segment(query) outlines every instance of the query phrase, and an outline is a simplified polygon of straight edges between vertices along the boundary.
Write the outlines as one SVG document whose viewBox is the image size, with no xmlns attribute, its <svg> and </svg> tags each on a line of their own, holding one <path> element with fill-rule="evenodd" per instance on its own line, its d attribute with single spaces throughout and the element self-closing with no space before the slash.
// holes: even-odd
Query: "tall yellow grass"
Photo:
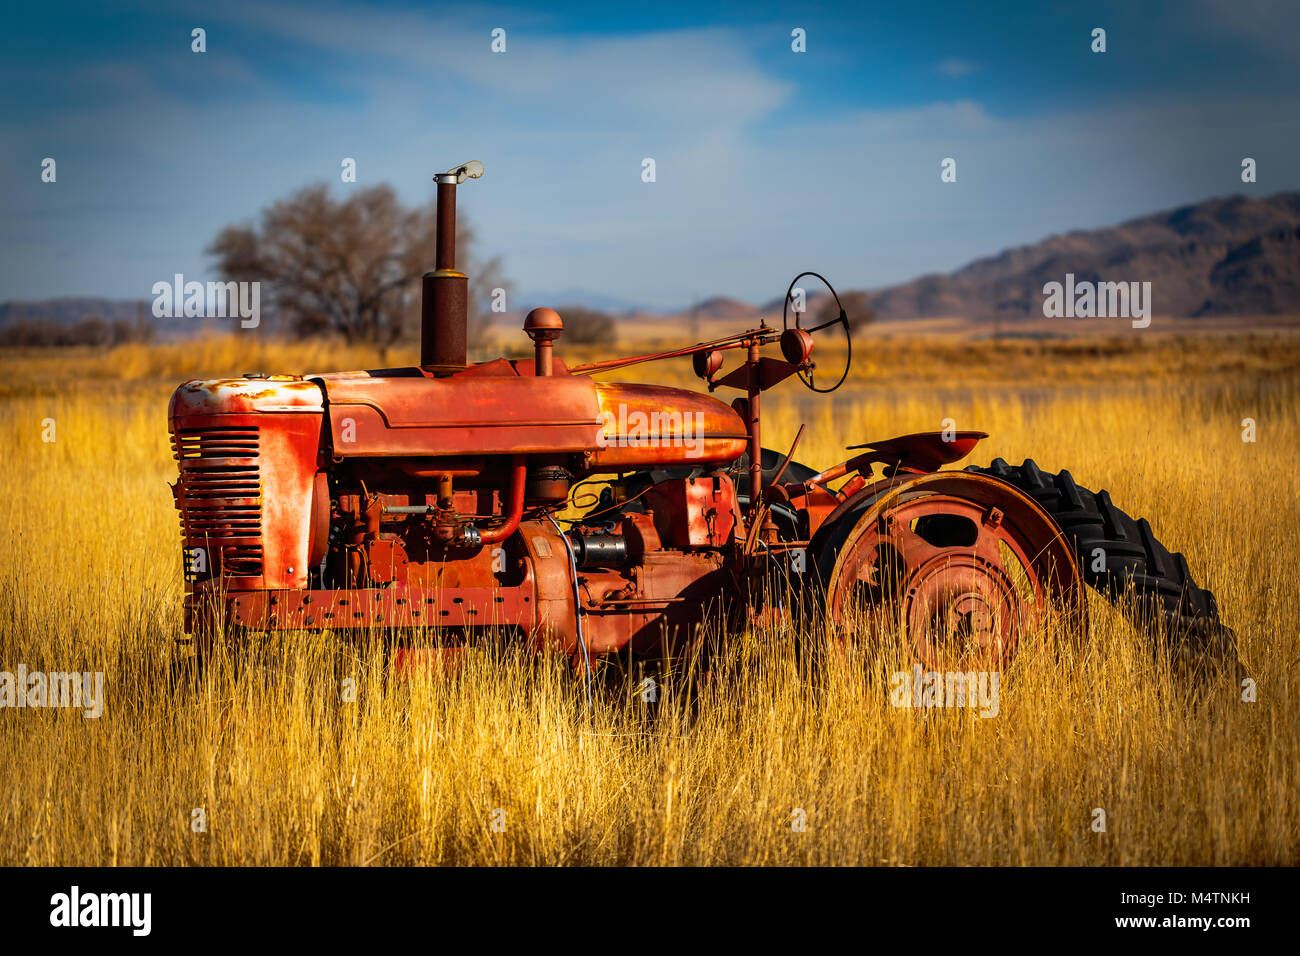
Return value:
<svg viewBox="0 0 1300 956">
<path fill-rule="evenodd" d="M 170 684 L 181 592 L 177 522 L 166 483 L 174 477 L 166 439 L 167 380 L 262 370 L 365 366 L 373 358 L 217 343 L 198 348 L 3 356 L 0 395 L 0 669 L 105 671 L 108 705 L 98 720 L 65 710 L 0 710 L 0 864 L 1280 864 L 1300 861 L 1300 706 L 1297 702 L 1300 487 L 1294 450 L 1300 439 L 1300 383 L 1283 350 L 1261 356 L 1224 338 L 1213 350 L 1187 344 L 1185 359 L 1205 374 L 1172 374 L 1163 359 L 1089 354 L 989 379 L 928 348 L 898 352 L 894 367 L 881 365 L 829 400 L 811 400 L 791 382 L 766 398 L 768 445 L 785 448 L 801 421 L 809 425 L 797 457 L 819 467 L 839 459 L 846 444 L 954 423 L 992 432 L 971 460 L 1033 457 L 1046 469 L 1070 468 L 1084 486 L 1107 488 L 1121 508 L 1149 517 L 1159 538 L 1185 553 L 1199 581 L 1213 589 L 1258 684 L 1258 701 L 1245 704 L 1231 685 L 1193 694 L 1149 654 L 1145 640 L 1094 599 L 1091 642 L 1058 661 L 1026 658 L 1005 679 L 999 716 L 891 708 L 886 688 L 808 638 L 800 656 L 787 629 L 739 633 L 708 682 L 692 689 L 670 680 L 650 707 L 633 681 L 601 683 L 588 710 L 580 683 L 561 663 L 532 661 L 508 645 L 490 644 L 457 679 L 390 681 L 376 645 L 314 634 L 267 638 L 211 669 L 197 688 Z M 864 648 L 867 670 L 886 671 L 901 664 L 895 647 Z M 1257 421 L 1258 441 L 1241 441 L 1245 417 Z M 895 368 L 927 368 L 920 387 Z M 1106 811 L 1106 832 L 1092 830 L 1095 808 Z M 44 420 L 54 419 L 55 442 L 41 441 Z M 346 679 L 357 682 L 356 702 L 343 699 Z M 207 831 L 192 827 L 201 807 Z"/>
</svg>

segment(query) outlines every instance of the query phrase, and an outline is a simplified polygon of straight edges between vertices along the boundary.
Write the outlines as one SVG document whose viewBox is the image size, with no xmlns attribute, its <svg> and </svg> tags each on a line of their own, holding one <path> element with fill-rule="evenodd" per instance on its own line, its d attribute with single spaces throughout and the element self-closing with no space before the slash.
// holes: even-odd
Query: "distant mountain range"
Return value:
<svg viewBox="0 0 1300 956">
<path fill-rule="evenodd" d="M 0 304 L 0 329 L 16 321 L 40 321 L 71 325 L 93 316 L 110 322 L 121 319 L 133 321 L 139 316 L 150 319 L 152 300 L 118 300 L 88 297 L 66 297 L 32 301 L 7 301 Z"/>
<path fill-rule="evenodd" d="M 630 300 L 584 289 L 572 288 L 550 291 L 535 291 L 524 294 L 517 294 L 512 297 L 521 307 L 521 311 L 525 312 L 536 307 L 580 306 L 584 308 L 613 314 L 650 312 L 654 311 Z"/>
<path fill-rule="evenodd" d="M 1239 195 L 1215 199 L 1137 218 L 1113 227 L 1069 232 L 982 258 L 948 274 L 927 274 L 905 283 L 865 292 L 877 317 L 884 319 L 959 317 L 983 319 L 1042 316 L 1043 286 L 1073 273 L 1075 282 L 1151 282 L 1154 314 L 1188 317 L 1300 313 L 1300 192 L 1289 192 L 1258 200 Z M 740 321 L 781 312 L 780 297 L 757 306 L 720 295 L 679 311 L 683 314 Z M 809 308 L 814 310 L 826 293 L 810 291 Z"/>
<path fill-rule="evenodd" d="M 70 327 L 88 318 L 98 318 L 110 324 L 119 321 L 152 323 L 151 333 L 158 339 L 167 340 L 185 339 L 200 333 L 225 331 L 234 320 L 218 318 L 179 318 L 155 319 L 152 313 L 152 298 L 133 300 L 120 300 L 82 296 L 30 301 L 7 301 L 0 304 L 0 330 L 4 330 L 17 323 L 28 322 L 40 325 L 51 324 Z"/>
<path fill-rule="evenodd" d="M 963 316 L 975 318 L 1042 316 L 1043 286 L 1073 273 L 1076 282 L 1151 281 L 1154 314 L 1192 317 L 1300 312 L 1300 193 L 1292 192 L 1257 200 L 1239 196 L 1219 198 L 1131 220 L 1115 227 L 1066 233 L 980 259 L 948 275 L 932 274 L 869 294 L 878 317 L 897 319 L 943 316 Z"/>
<path fill-rule="evenodd" d="M 1174 316 L 1216 316 L 1300 313 L 1300 192 L 1288 192 L 1257 200 L 1239 195 L 1217 198 L 1130 220 L 1117 226 L 1065 233 L 979 259 L 949 274 L 928 274 L 901 284 L 866 292 L 878 318 L 963 317 L 981 319 L 1030 317 L 1042 315 L 1043 286 L 1073 273 L 1075 282 L 1151 281 L 1154 314 Z M 37 301 L 0 303 L 0 329 L 20 319 L 71 324 L 91 315 L 109 320 L 137 318 L 139 303 L 95 298 L 62 298 Z M 628 317 L 659 312 L 615 296 L 573 288 L 514 297 L 526 308 L 541 304 L 582 306 Z M 740 321 L 781 312 L 780 298 L 759 306 L 716 295 L 671 313 Z M 816 308 L 820 296 L 812 295 L 808 307 Z"/>
</svg>

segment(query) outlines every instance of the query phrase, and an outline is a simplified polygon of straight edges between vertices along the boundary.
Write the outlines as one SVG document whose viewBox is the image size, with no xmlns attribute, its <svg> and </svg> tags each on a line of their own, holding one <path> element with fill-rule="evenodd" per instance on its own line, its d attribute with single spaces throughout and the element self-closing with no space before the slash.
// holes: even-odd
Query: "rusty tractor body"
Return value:
<svg viewBox="0 0 1300 956">
<path fill-rule="evenodd" d="M 523 328 L 535 343 L 533 360 L 466 361 L 467 277 L 455 269 L 455 192 L 483 169 L 472 163 L 437 177 L 439 209 L 437 268 L 423 277 L 421 365 L 415 367 L 302 375 L 260 375 L 183 383 L 169 408 L 185 560 L 185 626 L 202 647 L 230 629 L 433 630 L 446 648 L 469 646 L 483 629 L 506 629 L 539 650 L 555 650 L 580 661 L 621 653 L 651 660 L 682 651 L 711 615 L 730 622 L 788 611 L 771 593 L 774 580 L 804 582 L 831 619 L 849 623 L 866 608 L 886 609 L 904 624 L 908 652 L 926 665 L 969 661 L 972 651 L 1003 665 L 1042 615 L 1056 609 L 1079 631 L 1085 620 L 1080 552 L 1099 498 L 1045 493 L 1037 467 L 941 471 L 971 452 L 983 432 L 920 433 L 854 447 L 859 453 L 820 473 L 761 447 L 760 408 L 763 392 L 791 376 L 822 392 L 813 379 L 813 334 L 836 324 L 849 331 L 846 315 L 813 329 L 787 319 L 681 349 L 569 367 L 553 351 L 563 319 L 548 308 L 530 312 Z M 689 355 L 710 388 L 736 391 L 734 402 L 672 387 L 596 381 L 597 372 Z M 1186 589 L 1156 594 L 1160 608 L 1187 618 L 1214 617 L 1212 596 L 1191 587 L 1199 608 L 1186 607 Z M 1126 542 L 1130 571 L 1149 550 L 1149 527 Z M 721 369 L 729 352 L 742 359 L 729 373 Z M 770 344 L 780 345 L 781 359 L 759 353 Z M 1114 519 L 1103 514 L 1099 525 L 1115 535 Z"/>
</svg>

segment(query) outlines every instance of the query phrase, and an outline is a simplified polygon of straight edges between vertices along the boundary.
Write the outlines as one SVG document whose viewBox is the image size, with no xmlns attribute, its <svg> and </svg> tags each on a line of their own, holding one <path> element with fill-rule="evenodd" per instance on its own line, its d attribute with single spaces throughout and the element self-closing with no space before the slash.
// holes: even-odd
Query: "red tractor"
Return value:
<svg viewBox="0 0 1300 956">
<path fill-rule="evenodd" d="M 979 432 L 922 433 L 851 446 L 856 455 L 820 473 L 761 446 L 760 402 L 763 392 L 791 376 L 818 392 L 834 391 L 815 384 L 812 334 L 836 326 L 850 333 L 846 315 L 809 329 L 795 318 L 661 353 L 569 366 L 552 350 L 564 327 L 554 310 L 534 309 L 523 324 L 535 347 L 533 360 L 466 361 L 468 278 L 454 266 L 455 189 L 483 169 L 473 162 L 438 176 L 437 268 L 423 276 L 420 366 L 299 376 L 258 374 L 182 384 L 169 403 L 186 569 L 185 630 L 198 636 L 200 650 L 231 629 L 427 630 L 445 650 L 469 646 L 487 629 L 505 629 L 538 650 L 557 650 L 586 665 L 610 654 L 651 661 L 682 652 L 713 613 L 737 622 L 811 603 L 783 600 L 772 588 L 794 585 L 832 620 L 850 625 L 864 610 L 892 614 L 914 660 L 928 667 L 970 666 L 973 655 L 1000 669 L 1012 659 L 1023 636 L 1050 614 L 1080 635 L 1086 626 L 1085 581 L 1192 648 L 1224 639 L 1213 596 L 1193 583 L 1185 560 L 1156 541 L 1146 520 L 1133 521 L 1107 497 L 1076 486 L 1068 472 L 1042 473 L 1033 462 L 944 471 L 987 436 Z M 597 381 L 591 373 L 689 355 L 708 386 L 741 392 L 731 404 L 677 387 Z M 728 372 L 721 369 L 729 351 L 741 360 Z M 782 358 L 759 354 L 775 342 Z"/>
</svg>

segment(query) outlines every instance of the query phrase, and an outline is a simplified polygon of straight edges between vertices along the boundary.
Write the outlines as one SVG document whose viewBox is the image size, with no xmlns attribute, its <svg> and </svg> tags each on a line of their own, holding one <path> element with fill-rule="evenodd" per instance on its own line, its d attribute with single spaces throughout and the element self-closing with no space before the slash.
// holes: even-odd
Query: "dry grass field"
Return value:
<svg viewBox="0 0 1300 956">
<path fill-rule="evenodd" d="M 1300 646 L 1295 611 L 1300 585 L 1300 333 L 1280 331 L 1058 340 L 890 337 L 858 346 L 851 385 L 824 399 L 786 382 L 765 397 L 766 445 L 785 449 L 801 421 L 809 427 L 796 457 L 820 467 L 841 459 L 843 445 L 955 423 L 991 433 L 970 462 L 1031 457 L 1149 519 L 1159 539 L 1186 554 L 1198 582 L 1213 589 L 1258 687 L 1252 704 L 1227 679 L 1191 689 L 1148 652 L 1146 640 L 1094 597 L 1089 645 L 1056 661 L 1022 656 L 1003 684 L 999 716 L 891 708 L 886 688 L 806 635 L 809 653 L 795 655 L 793 634 L 781 629 L 740 634 L 706 686 L 667 685 L 652 709 L 628 682 L 600 688 L 591 707 L 563 664 L 529 661 L 507 646 L 486 650 L 455 679 L 388 680 L 377 645 L 308 634 L 261 643 L 206 672 L 199 688 L 171 686 L 182 587 L 165 403 L 179 380 L 243 372 L 373 367 L 376 356 L 319 345 L 280 345 L 236 337 L 186 344 L 0 354 L 0 670 L 104 671 L 107 704 L 97 720 L 59 709 L 0 709 L 0 864 L 205 865 L 585 864 L 1076 865 L 1300 863 Z M 689 360 L 619 373 L 622 378 L 688 383 Z M 876 672 L 898 666 L 892 646 L 862 650 Z M 357 680 L 356 702 L 341 699 L 344 679 Z M 1243 442 L 1243 418 L 1256 421 L 1257 441 Z M 1106 811 L 1106 832 L 1093 831 L 1094 808 Z"/>
</svg>

